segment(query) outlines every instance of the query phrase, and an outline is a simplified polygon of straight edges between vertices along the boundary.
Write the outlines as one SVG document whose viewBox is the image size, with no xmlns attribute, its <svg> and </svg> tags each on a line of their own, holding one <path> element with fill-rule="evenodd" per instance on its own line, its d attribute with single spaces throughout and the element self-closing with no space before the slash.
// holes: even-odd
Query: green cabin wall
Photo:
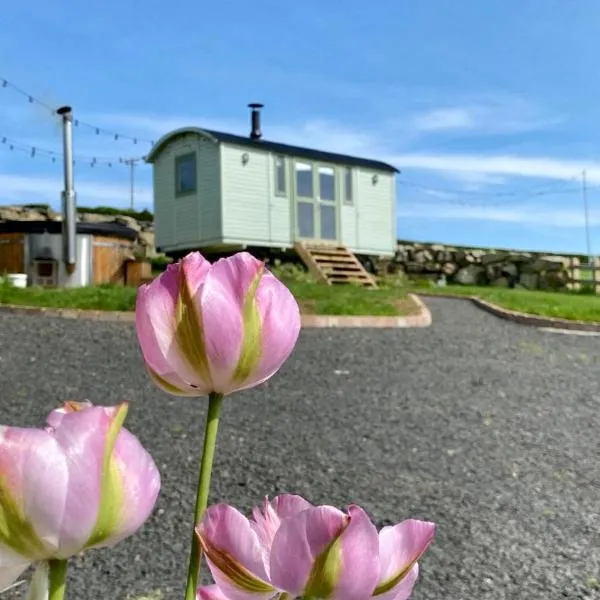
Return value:
<svg viewBox="0 0 600 600">
<path fill-rule="evenodd" d="M 287 197 L 275 195 L 274 158 L 271 153 L 251 150 L 245 147 L 226 144 L 221 144 L 221 148 L 223 215 L 223 243 L 238 243 L 250 245 L 284 247 L 292 245 L 289 187 Z M 242 156 L 247 156 L 247 162 L 243 161 Z"/>
<path fill-rule="evenodd" d="M 156 246 L 164 250 L 193 247 L 200 247 L 220 240 L 222 235 L 221 228 L 220 160 L 219 145 L 195 135 L 190 135 L 172 141 L 157 157 L 153 166 L 154 201 Z M 196 165 L 197 183 L 195 193 L 183 196 L 175 196 L 175 166 L 176 158 L 191 152 L 196 152 Z"/>
</svg>

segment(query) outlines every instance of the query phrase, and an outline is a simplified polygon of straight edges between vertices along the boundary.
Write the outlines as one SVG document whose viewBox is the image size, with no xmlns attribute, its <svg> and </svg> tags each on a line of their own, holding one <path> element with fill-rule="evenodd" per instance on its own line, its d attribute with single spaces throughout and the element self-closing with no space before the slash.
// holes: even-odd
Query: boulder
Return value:
<svg viewBox="0 0 600 600">
<path fill-rule="evenodd" d="M 480 260 L 481 264 L 485 266 L 504 262 L 506 259 L 506 254 L 494 253 L 486 254 L 481 256 Z"/>
<path fill-rule="evenodd" d="M 503 276 L 497 278 L 492 280 L 490 283 L 491 286 L 496 287 L 501 287 L 506 288 L 510 287 L 510 282 L 508 278 Z"/>
<path fill-rule="evenodd" d="M 468 266 L 460 268 L 454 276 L 454 281 L 463 285 L 482 285 L 487 283 L 487 279 L 484 266 L 473 264 Z"/>
<path fill-rule="evenodd" d="M 535 273 L 521 273 L 519 276 L 518 283 L 523 287 L 527 289 L 533 290 L 534 289 L 538 289 L 539 279 L 539 275 Z"/>
</svg>

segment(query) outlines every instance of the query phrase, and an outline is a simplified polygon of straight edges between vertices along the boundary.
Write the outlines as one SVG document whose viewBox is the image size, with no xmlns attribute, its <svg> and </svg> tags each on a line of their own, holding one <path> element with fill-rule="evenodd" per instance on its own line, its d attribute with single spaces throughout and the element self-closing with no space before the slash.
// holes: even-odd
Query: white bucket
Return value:
<svg viewBox="0 0 600 600">
<path fill-rule="evenodd" d="M 7 280 L 13 287 L 18 288 L 27 288 L 27 274 L 19 273 L 13 274 L 7 274 L 6 276 Z"/>
</svg>

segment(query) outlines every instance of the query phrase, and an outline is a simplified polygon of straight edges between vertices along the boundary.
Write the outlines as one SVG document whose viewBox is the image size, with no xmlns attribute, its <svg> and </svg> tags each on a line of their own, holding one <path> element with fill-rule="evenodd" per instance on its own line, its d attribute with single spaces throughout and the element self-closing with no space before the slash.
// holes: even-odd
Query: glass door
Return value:
<svg viewBox="0 0 600 600">
<path fill-rule="evenodd" d="M 319 199 L 319 208 L 318 215 L 320 239 L 334 241 L 338 239 L 337 230 L 337 222 L 336 183 L 335 170 L 333 167 L 319 166 L 318 171 Z"/>
<path fill-rule="evenodd" d="M 315 195 L 314 175 L 312 163 L 295 162 L 294 166 L 296 206 L 296 227 L 298 237 L 302 239 L 314 239 L 318 237 L 317 228 L 317 201 Z"/>
</svg>

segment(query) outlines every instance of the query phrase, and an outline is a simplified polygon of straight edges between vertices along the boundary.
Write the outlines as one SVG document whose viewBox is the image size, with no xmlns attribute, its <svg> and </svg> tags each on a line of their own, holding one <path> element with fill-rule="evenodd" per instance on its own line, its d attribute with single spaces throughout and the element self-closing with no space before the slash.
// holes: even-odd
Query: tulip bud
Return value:
<svg viewBox="0 0 600 600">
<path fill-rule="evenodd" d="M 200 396 L 215 393 L 225 395 L 260 384 L 275 374 L 291 353 L 297 341 L 300 328 L 300 317 L 298 305 L 291 293 L 261 262 L 245 251 L 211 264 L 196 251 L 174 264 L 152 282 L 139 288 L 136 306 L 136 330 L 148 372 L 157 385 L 168 393 L 184 396 Z"/>
<path fill-rule="evenodd" d="M 122 427 L 128 408 L 126 403 L 116 407 L 94 406 L 67 402 L 64 407 L 49 414 L 47 429 L 31 429 L 12 427 L 0 427 L 0 589 L 10 584 L 31 564 L 56 559 L 65 559 L 87 548 L 113 545 L 136 531 L 149 517 L 156 501 L 160 487 L 160 477 L 154 462 L 135 436 Z"/>
</svg>

